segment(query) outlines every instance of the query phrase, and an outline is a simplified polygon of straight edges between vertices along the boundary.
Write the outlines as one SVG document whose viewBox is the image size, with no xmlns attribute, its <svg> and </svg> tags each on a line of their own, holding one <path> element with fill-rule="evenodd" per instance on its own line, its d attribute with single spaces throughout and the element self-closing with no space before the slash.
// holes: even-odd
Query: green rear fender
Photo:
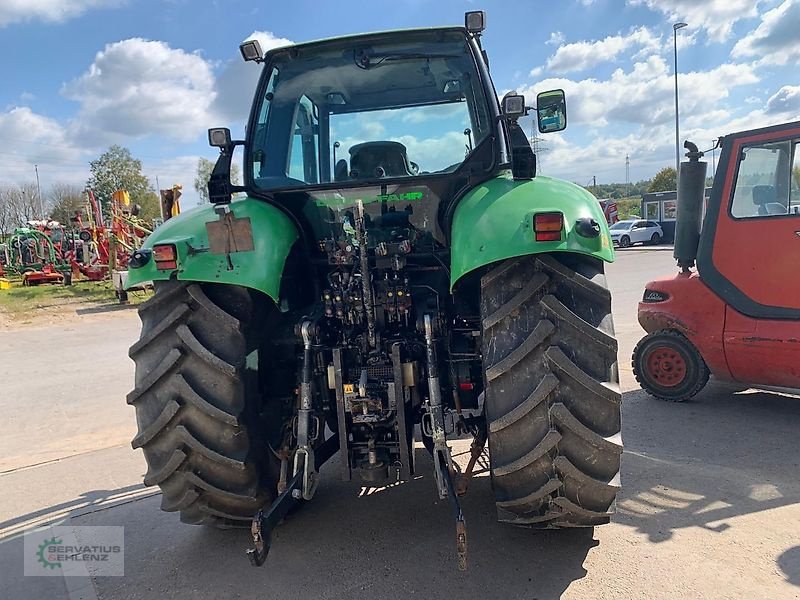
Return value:
<svg viewBox="0 0 800 600">
<path fill-rule="evenodd" d="M 280 300 L 280 284 L 285 263 L 292 246 L 299 237 L 296 227 L 281 210 L 265 202 L 247 197 L 230 203 L 230 209 L 236 218 L 250 218 L 254 250 L 227 254 L 211 254 L 206 223 L 220 220 L 212 205 L 201 205 L 167 221 L 148 237 L 143 247 L 151 250 L 155 244 L 175 244 L 178 255 L 176 270 L 158 270 L 152 257 L 142 268 L 129 268 L 128 287 L 147 281 L 167 280 L 174 277 L 181 280 L 239 285 L 261 291 L 271 297 L 277 304 Z"/>
<path fill-rule="evenodd" d="M 516 181 L 509 175 L 489 180 L 469 192 L 459 203 L 454 214 L 451 231 L 451 289 L 465 275 L 479 268 L 500 260 L 532 254 L 558 252 L 572 252 L 593 256 L 608 262 L 614 262 L 614 252 L 607 224 L 599 203 L 593 195 L 579 186 L 565 181 L 539 175 L 532 180 Z M 533 227 L 533 215 L 537 213 L 561 211 L 564 216 L 564 229 L 560 241 L 536 242 Z M 599 237 L 589 238 L 578 235 L 575 229 L 576 220 L 589 217 L 597 221 L 601 229 Z"/>
</svg>

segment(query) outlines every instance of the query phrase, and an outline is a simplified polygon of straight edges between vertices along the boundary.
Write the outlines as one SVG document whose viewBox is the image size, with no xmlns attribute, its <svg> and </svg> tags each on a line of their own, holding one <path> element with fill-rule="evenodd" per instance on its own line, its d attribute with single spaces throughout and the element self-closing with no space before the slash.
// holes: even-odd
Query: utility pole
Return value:
<svg viewBox="0 0 800 600">
<path fill-rule="evenodd" d="M 34 164 L 36 176 L 37 185 L 37 189 L 39 208 L 39 217 L 44 220 L 44 206 L 42 197 L 41 192 L 39 176 L 38 169 L 38 165 Z"/>
<path fill-rule="evenodd" d="M 531 136 L 529 140 L 533 152 L 536 157 L 536 165 L 537 173 L 542 173 L 541 164 L 542 166 L 542 155 L 548 151 L 548 147 L 542 142 L 542 138 L 537 135 L 535 121 L 535 119 L 531 124 Z"/>
<path fill-rule="evenodd" d="M 630 164 L 629 155 L 626 155 L 625 160 L 625 166 L 626 190 L 629 188 L 630 184 L 630 176 L 629 172 Z"/>
<path fill-rule="evenodd" d="M 597 189 L 596 176 L 593 176 L 593 185 L 594 195 L 597 196 Z"/>
</svg>

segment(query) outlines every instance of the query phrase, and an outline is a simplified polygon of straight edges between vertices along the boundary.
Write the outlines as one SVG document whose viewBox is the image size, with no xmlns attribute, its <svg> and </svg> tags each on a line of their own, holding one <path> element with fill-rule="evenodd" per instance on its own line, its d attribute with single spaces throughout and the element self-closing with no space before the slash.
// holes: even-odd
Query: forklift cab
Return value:
<svg viewBox="0 0 800 600">
<path fill-rule="evenodd" d="M 658 397 L 685 401 L 704 386 L 710 372 L 718 378 L 759 386 L 800 389 L 800 278 L 796 277 L 800 258 L 800 121 L 738 133 L 721 138 L 722 151 L 697 250 L 697 272 L 648 283 L 639 310 L 639 321 L 648 334 L 634 350 L 634 372 L 644 388 Z"/>
</svg>

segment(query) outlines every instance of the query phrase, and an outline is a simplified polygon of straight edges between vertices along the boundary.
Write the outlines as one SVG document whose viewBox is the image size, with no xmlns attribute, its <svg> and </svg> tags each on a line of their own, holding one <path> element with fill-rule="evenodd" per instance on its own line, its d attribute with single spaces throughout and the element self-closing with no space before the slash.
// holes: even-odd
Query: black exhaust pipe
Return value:
<svg viewBox="0 0 800 600">
<path fill-rule="evenodd" d="M 707 167 L 707 163 L 699 160 L 704 154 L 691 142 L 685 141 L 684 148 L 688 149 L 686 156 L 689 160 L 680 164 L 680 171 L 678 179 L 677 202 L 677 217 L 674 246 L 674 257 L 683 272 L 687 272 L 694 266 L 697 255 L 700 236 Z"/>
</svg>

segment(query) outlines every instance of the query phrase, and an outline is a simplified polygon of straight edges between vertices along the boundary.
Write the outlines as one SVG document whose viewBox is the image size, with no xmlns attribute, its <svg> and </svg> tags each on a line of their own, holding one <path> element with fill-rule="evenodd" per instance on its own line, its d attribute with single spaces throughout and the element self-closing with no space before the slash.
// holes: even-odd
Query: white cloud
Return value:
<svg viewBox="0 0 800 600">
<path fill-rule="evenodd" d="M 88 171 L 87 149 L 74 145 L 64 129 L 57 121 L 36 113 L 27 107 L 15 107 L 0 114 L 0 139 L 5 141 L 2 159 L 3 168 L 0 172 L 0 180 L 8 183 L 35 180 L 34 165 L 38 165 L 43 189 L 55 181 L 79 184 L 85 182 Z"/>
<path fill-rule="evenodd" d="M 94 62 L 84 74 L 63 86 L 62 95 L 81 104 L 76 120 L 72 124 L 75 134 L 90 143 L 103 144 L 120 140 L 156 135 L 186 141 L 195 140 L 211 123 L 210 109 L 215 97 L 214 80 L 211 65 L 200 56 L 180 49 L 174 49 L 164 42 L 132 38 L 108 45 L 96 55 Z"/>
<path fill-rule="evenodd" d="M 61 22 L 76 17 L 93 8 L 112 8 L 123 4 L 124 0 L 1 0 L 0 5 L 0 28 L 11 23 L 33 20 L 39 20 L 49 22 Z"/>
<path fill-rule="evenodd" d="M 800 62 L 800 0 L 785 0 L 781 5 L 763 14 L 761 22 L 758 27 L 736 43 L 731 53 L 732 57 L 758 57 L 762 63 L 784 65 L 790 62 L 795 64 Z"/>
<path fill-rule="evenodd" d="M 692 27 L 702 28 L 706 30 L 709 38 L 714 41 L 719 42 L 725 41 L 731 34 L 733 25 L 740 20 L 758 16 L 758 0 L 626 0 L 631 5 L 644 5 L 654 11 L 660 11 L 671 21 L 685 21 Z"/>
<path fill-rule="evenodd" d="M 213 107 L 218 118 L 223 120 L 225 124 L 239 123 L 243 129 L 248 116 L 253 97 L 262 68 L 254 63 L 245 63 L 241 58 L 237 50 L 235 59 L 227 62 L 217 79 L 216 85 L 217 97 Z M 255 31 L 244 40 L 257 39 L 264 53 L 274 48 L 294 44 L 291 40 L 277 36 L 270 32 Z"/>
<path fill-rule="evenodd" d="M 566 90 L 570 124 L 584 123 L 594 127 L 603 127 L 612 122 L 651 126 L 667 122 L 673 117 L 673 90 L 674 82 L 667 62 L 661 56 L 651 56 L 645 61 L 636 63 L 629 72 L 617 68 L 608 80 L 586 79 L 577 81 L 564 78 L 550 78 L 521 90 L 532 104 L 537 92 L 561 88 Z M 739 64 L 723 64 L 709 71 L 684 73 L 680 75 L 681 114 L 698 113 L 720 108 L 718 103 L 728 97 L 730 90 L 736 87 L 757 83 L 759 79 L 751 65 Z"/>
<path fill-rule="evenodd" d="M 561 31 L 551 32 L 550 38 L 544 43 L 547 45 L 552 45 L 559 46 L 563 44 L 566 40 L 564 35 Z"/>
<path fill-rule="evenodd" d="M 640 27 L 625 35 L 619 34 L 595 41 L 582 41 L 558 46 L 556 51 L 547 61 L 547 69 L 554 73 L 563 74 L 568 72 L 585 70 L 596 66 L 602 63 L 616 60 L 623 53 L 637 48 L 641 52 L 654 52 L 661 48 L 661 39 L 645 27 Z"/>
<path fill-rule="evenodd" d="M 642 177 L 650 177 L 660 168 L 674 164 L 674 127 L 671 121 L 653 125 L 641 125 L 632 134 L 616 135 L 614 126 L 595 130 L 585 143 L 579 144 L 568 141 L 569 131 L 564 134 L 547 136 L 543 141 L 549 150 L 541 157 L 544 173 L 572 180 L 584 184 L 594 175 L 601 181 L 625 181 L 625 155 L 630 156 L 632 173 L 638 173 Z M 681 139 L 694 141 L 702 150 L 709 148 L 718 137 L 739 131 L 769 126 L 800 119 L 800 86 L 784 86 L 771 96 L 761 107 L 753 109 L 744 115 L 732 116 L 731 112 L 717 107 L 712 103 L 695 111 L 681 111 Z"/>
<path fill-rule="evenodd" d="M 800 112 L 800 86 L 787 86 L 782 87 L 772 96 L 767 101 L 765 107 L 765 113 L 772 115 L 784 115 L 790 118 L 796 118 Z"/>
</svg>

